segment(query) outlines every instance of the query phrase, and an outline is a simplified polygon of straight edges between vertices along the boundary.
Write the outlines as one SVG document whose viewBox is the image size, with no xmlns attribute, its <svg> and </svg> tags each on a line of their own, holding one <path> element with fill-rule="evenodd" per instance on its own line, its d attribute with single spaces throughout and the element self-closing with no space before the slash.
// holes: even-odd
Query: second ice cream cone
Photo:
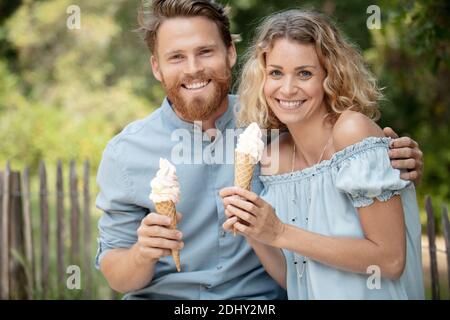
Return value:
<svg viewBox="0 0 450 320">
<path fill-rule="evenodd" d="M 236 151 L 235 154 L 235 172 L 234 185 L 243 188 L 247 190 L 251 190 L 251 185 L 253 174 L 254 168 L 256 164 L 255 160 L 249 154 L 243 153 Z M 235 228 L 232 229 L 235 236 L 237 232 Z"/>
<path fill-rule="evenodd" d="M 253 171 L 256 164 L 251 155 L 238 152 L 235 152 L 235 174 L 234 185 L 241 187 L 247 190 L 251 190 L 251 183 L 253 175 Z"/>
<path fill-rule="evenodd" d="M 155 205 L 157 213 L 171 218 L 171 222 L 170 229 L 176 229 L 177 224 L 176 217 L 176 208 L 174 202 L 170 201 L 164 201 L 162 202 L 156 202 Z M 176 267 L 177 271 L 180 272 L 181 270 L 180 255 L 179 250 L 172 249 L 172 256 L 174 260 Z"/>
<path fill-rule="evenodd" d="M 245 189 L 251 191 L 251 185 L 254 169 L 256 165 L 261 159 L 264 147 L 264 143 L 261 138 L 262 137 L 262 133 L 257 123 L 253 122 L 239 135 L 237 145 L 235 151 L 235 176 L 234 185 Z M 238 231 L 233 226 L 233 232 L 235 236 Z"/>
</svg>

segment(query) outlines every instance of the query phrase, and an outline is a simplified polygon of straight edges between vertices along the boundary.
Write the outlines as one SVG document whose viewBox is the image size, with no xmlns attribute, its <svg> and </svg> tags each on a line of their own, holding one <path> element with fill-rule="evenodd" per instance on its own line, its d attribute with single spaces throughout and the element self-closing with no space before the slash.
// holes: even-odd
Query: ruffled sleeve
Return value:
<svg viewBox="0 0 450 320">
<path fill-rule="evenodd" d="M 400 170 L 394 169 L 391 165 L 388 153 L 390 138 L 369 137 L 354 145 L 350 146 L 343 150 L 344 156 L 337 167 L 336 176 L 336 187 L 342 192 L 347 193 L 350 197 L 355 207 L 362 207 L 371 205 L 375 198 L 381 201 L 387 201 L 395 195 L 399 195 L 401 190 L 411 185 L 410 181 L 400 179 Z"/>
</svg>

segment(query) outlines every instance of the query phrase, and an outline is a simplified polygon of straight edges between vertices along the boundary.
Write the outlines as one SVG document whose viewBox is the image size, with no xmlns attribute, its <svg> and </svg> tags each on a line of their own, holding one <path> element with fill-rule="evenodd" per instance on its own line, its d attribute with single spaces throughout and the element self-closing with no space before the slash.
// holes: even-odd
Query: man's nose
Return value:
<svg viewBox="0 0 450 320">
<path fill-rule="evenodd" d="M 193 75 L 199 72 L 202 72 L 204 69 L 201 63 L 197 57 L 189 57 L 187 63 L 187 65 L 185 71 L 186 74 L 190 74 Z"/>
</svg>

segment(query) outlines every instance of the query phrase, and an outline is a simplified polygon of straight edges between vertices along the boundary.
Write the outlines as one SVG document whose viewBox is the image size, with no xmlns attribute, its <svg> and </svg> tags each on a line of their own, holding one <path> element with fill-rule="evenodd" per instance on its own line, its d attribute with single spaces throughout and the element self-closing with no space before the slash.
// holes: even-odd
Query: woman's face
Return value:
<svg viewBox="0 0 450 320">
<path fill-rule="evenodd" d="M 268 105 L 281 122 L 287 125 L 299 123 L 309 119 L 315 114 L 327 112 L 323 103 L 324 93 L 323 84 L 326 74 L 320 63 L 313 44 L 304 44 L 286 39 L 276 39 L 273 46 L 266 54 L 266 80 L 264 86 L 264 94 Z"/>
</svg>

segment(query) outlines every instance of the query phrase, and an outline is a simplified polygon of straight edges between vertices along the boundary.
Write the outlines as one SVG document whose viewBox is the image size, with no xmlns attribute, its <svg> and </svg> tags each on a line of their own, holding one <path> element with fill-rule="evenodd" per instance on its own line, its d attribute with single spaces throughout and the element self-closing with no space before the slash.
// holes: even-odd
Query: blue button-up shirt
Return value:
<svg viewBox="0 0 450 320">
<path fill-rule="evenodd" d="M 104 212 L 98 223 L 99 232 L 96 268 L 106 252 L 114 248 L 130 248 L 137 240 L 137 230 L 143 218 L 150 212 L 155 212 L 154 205 L 148 196 L 151 190 L 150 182 L 159 168 L 159 157 L 167 158 L 175 165 L 180 185 L 181 197 L 176 209 L 184 215 L 177 227 L 183 234 L 184 247 L 180 252 L 182 272 L 177 272 L 171 256 L 161 258 L 157 263 L 152 281 L 142 289 L 126 294 L 124 299 L 284 299 L 286 293 L 265 271 L 255 253 L 242 236 L 234 236 L 224 231 L 222 225 L 226 219 L 222 202 L 218 191 L 234 184 L 234 148 L 236 141 L 235 126 L 234 111 L 237 101 L 236 96 L 229 95 L 228 110 L 214 123 L 219 132 L 214 141 L 195 124 L 183 121 L 176 115 L 166 98 L 162 106 L 144 119 L 133 122 L 109 142 L 103 154 L 97 177 L 100 192 L 96 200 L 96 206 Z M 258 177 L 259 170 L 255 170 L 252 188 L 257 194 L 263 189 Z"/>
</svg>

